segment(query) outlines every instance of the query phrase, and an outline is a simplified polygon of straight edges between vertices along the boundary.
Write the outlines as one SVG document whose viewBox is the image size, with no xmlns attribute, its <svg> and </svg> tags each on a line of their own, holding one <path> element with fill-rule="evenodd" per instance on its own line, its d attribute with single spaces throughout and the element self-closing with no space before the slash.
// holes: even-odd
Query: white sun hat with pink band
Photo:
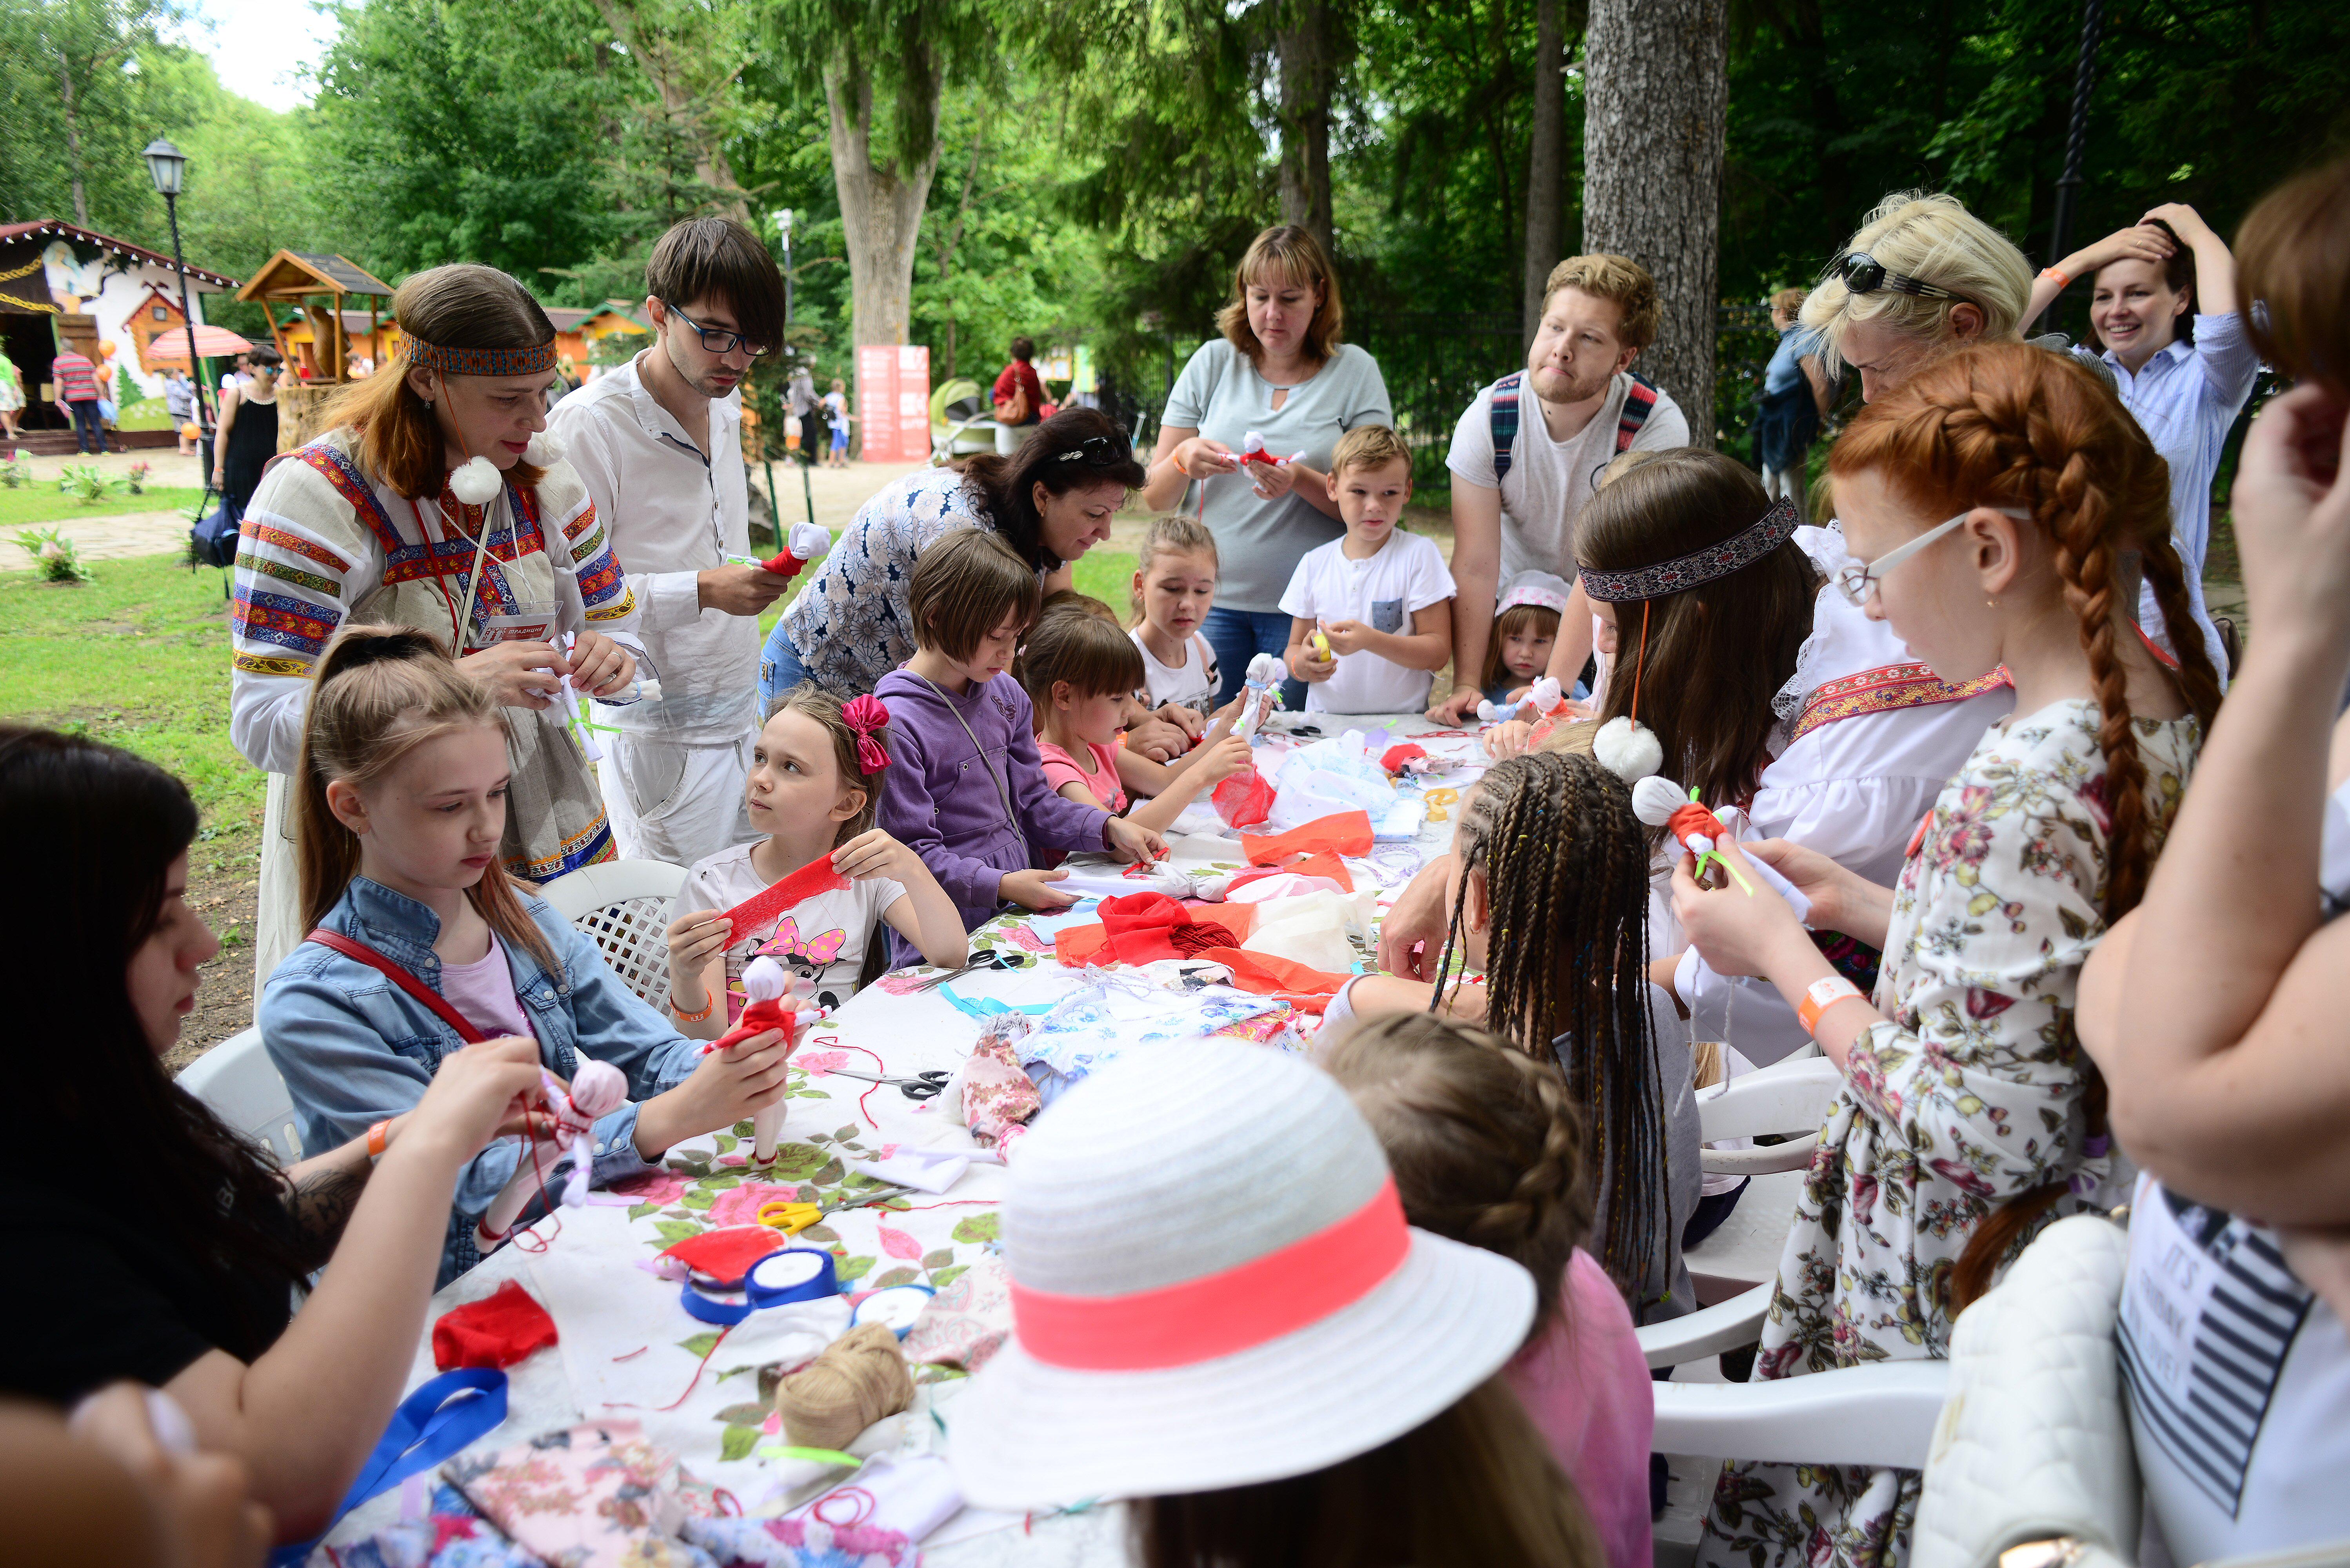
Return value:
<svg viewBox="0 0 2350 1568">
<path fill-rule="evenodd" d="M 1214 1037 L 1138 1051 L 1077 1084 L 1040 1117 L 1011 1172 L 1003 1221 L 1014 1334 L 948 1410 L 951 1456 L 967 1498 L 983 1506 L 1016 1511 L 1078 1501 L 1199 1492 L 1303 1475 L 1377 1448 L 1439 1414 L 1500 1368 L 1519 1349 L 1534 1314 L 1534 1282 L 1513 1261 L 1408 1227 L 1379 1143 L 1347 1097 L 1319 1068 L 1274 1048 Z"/>
</svg>

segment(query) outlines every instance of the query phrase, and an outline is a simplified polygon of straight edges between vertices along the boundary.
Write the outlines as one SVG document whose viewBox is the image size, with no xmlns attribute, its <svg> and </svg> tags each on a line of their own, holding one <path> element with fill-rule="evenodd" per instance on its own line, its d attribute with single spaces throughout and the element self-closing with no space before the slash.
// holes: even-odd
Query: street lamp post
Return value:
<svg viewBox="0 0 2350 1568">
<path fill-rule="evenodd" d="M 775 217 L 780 234 L 783 251 L 783 275 L 785 288 L 785 323 L 787 327 L 791 325 L 793 313 L 792 235 L 795 214 L 791 208 L 776 211 Z"/>
<path fill-rule="evenodd" d="M 186 158 L 168 139 L 157 138 L 143 152 L 155 190 L 165 199 L 179 281 L 190 363 L 189 372 L 199 414 L 201 462 L 208 480 L 213 469 L 212 446 L 215 426 L 204 396 L 203 379 L 194 338 L 192 303 L 176 213 L 176 200 L 182 191 Z"/>
</svg>

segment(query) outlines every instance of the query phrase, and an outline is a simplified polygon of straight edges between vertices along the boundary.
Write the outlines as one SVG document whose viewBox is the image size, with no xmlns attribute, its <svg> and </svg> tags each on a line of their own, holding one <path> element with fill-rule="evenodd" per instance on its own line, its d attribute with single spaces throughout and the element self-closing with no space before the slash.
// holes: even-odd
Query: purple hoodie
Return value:
<svg viewBox="0 0 2350 1568">
<path fill-rule="evenodd" d="M 990 919 L 1000 904 L 1002 875 L 1035 867 L 1035 849 L 1103 850 L 1109 813 L 1069 801 L 1047 785 L 1033 731 L 1032 703 L 1018 682 L 1004 673 L 960 695 L 942 692 L 902 667 L 882 678 L 873 693 L 889 711 L 891 764 L 884 773 L 879 825 L 918 854 L 958 907 L 968 930 Z M 892 933 L 892 961 L 910 961 L 911 948 Z M 998 782 L 1008 792 L 1017 824 L 1007 822 Z M 973 735 L 984 754 L 974 753 Z"/>
</svg>

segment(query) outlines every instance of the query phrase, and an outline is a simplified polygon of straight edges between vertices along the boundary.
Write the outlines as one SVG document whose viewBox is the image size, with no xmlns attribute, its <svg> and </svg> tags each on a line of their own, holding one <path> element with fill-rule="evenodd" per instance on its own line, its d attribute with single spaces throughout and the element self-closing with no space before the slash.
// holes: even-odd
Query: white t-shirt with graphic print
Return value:
<svg viewBox="0 0 2350 1568">
<path fill-rule="evenodd" d="M 752 958 L 765 953 L 816 985 L 818 1003 L 835 1009 L 853 997 L 865 958 L 867 940 L 882 914 L 906 894 L 903 885 L 891 878 L 873 878 L 854 882 L 848 889 L 821 892 L 785 912 L 765 929 L 745 936 L 726 952 L 727 1009 L 730 1025 L 744 1004 L 738 986 L 742 971 Z M 726 910 L 763 891 L 769 884 L 752 866 L 753 843 L 732 846 L 694 865 L 672 909 L 680 914 L 703 909 Z"/>
</svg>

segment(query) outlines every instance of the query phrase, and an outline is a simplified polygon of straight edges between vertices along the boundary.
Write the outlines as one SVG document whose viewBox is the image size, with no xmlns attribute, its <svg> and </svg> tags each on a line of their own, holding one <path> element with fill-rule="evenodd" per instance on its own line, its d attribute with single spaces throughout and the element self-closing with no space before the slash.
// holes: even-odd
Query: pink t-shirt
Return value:
<svg viewBox="0 0 2350 1568">
<path fill-rule="evenodd" d="M 1654 1424 L 1653 1387 L 1625 1300 L 1595 1258 L 1578 1248 L 1563 1282 L 1559 1320 L 1544 1335 L 1523 1347 L 1505 1368 L 1507 1378 L 1576 1489 L 1606 1549 L 1610 1568 L 1648 1568 L 1654 1559 L 1648 1465 Z"/>
<path fill-rule="evenodd" d="M 494 1039 L 508 1035 L 536 1038 L 516 994 L 514 981 L 502 943 L 493 930 L 487 953 L 480 960 L 463 965 L 442 963 L 442 989 L 444 999 L 486 1038 Z"/>
<path fill-rule="evenodd" d="M 1038 737 L 1043 769 L 1048 786 L 1057 793 L 1066 784 L 1081 784 L 1092 793 L 1098 804 L 1114 814 L 1123 811 L 1128 800 L 1117 769 L 1115 750 L 1109 746 L 1089 742 L 1086 744 L 1094 766 L 1089 772 L 1068 750 Z"/>
</svg>

